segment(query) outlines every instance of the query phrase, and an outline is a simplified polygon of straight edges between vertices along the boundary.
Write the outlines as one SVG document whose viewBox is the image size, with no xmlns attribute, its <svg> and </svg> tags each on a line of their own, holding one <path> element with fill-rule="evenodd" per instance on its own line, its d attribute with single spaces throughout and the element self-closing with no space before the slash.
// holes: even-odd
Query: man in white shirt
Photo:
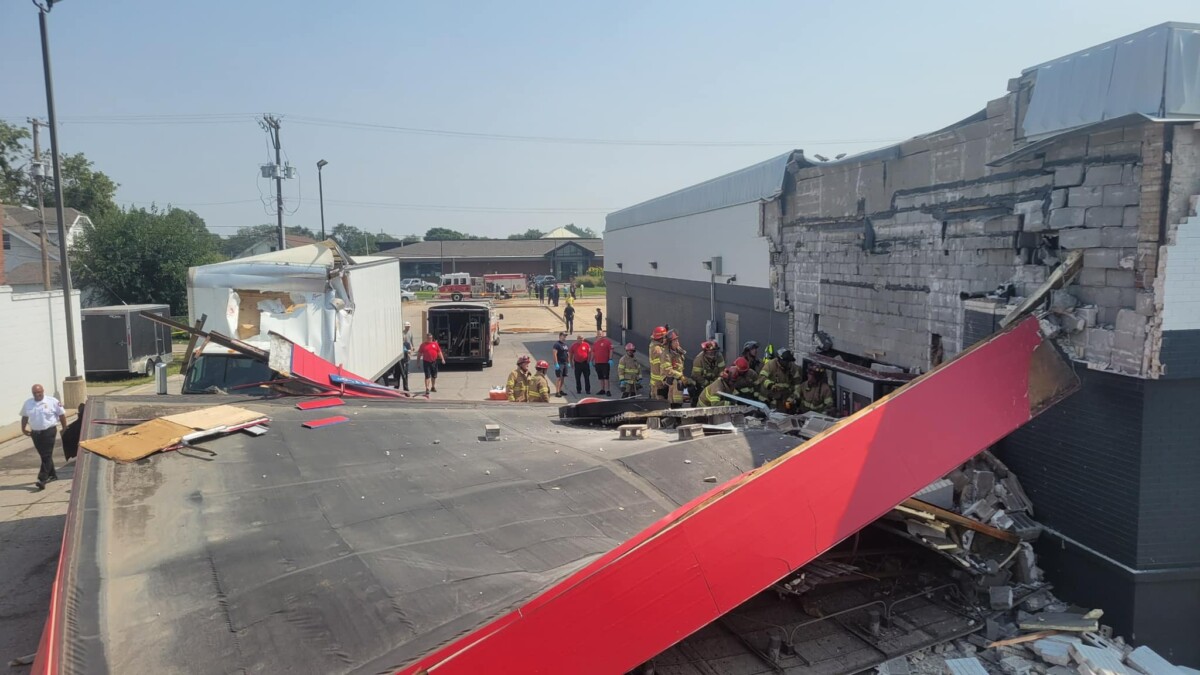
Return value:
<svg viewBox="0 0 1200 675">
<path fill-rule="evenodd" d="M 67 425 L 65 411 L 60 402 L 52 396 L 46 396 L 42 385 L 36 384 L 31 389 L 32 397 L 25 402 L 21 410 L 21 429 L 24 434 L 31 437 L 41 459 L 41 463 L 36 484 L 38 490 L 44 489 L 46 483 L 58 479 L 53 461 L 53 451 L 56 435 L 56 424 L 61 425 L 65 432 Z"/>
</svg>

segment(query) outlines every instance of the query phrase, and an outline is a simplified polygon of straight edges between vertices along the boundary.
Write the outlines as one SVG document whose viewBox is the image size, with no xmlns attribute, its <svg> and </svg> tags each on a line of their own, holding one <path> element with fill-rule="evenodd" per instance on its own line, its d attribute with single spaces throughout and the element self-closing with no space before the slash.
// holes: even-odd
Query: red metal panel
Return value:
<svg viewBox="0 0 1200 675">
<path fill-rule="evenodd" d="M 464 673 L 620 673 L 632 669 L 764 589 L 876 519 L 931 482 L 1029 420 L 1045 400 L 1031 401 L 1030 390 L 1034 351 L 1041 343 L 1036 320 L 1029 318 L 1015 328 L 989 340 L 772 463 L 719 486 L 509 614 L 406 668 L 401 673 L 418 673 L 425 669 L 437 675 Z"/>
</svg>

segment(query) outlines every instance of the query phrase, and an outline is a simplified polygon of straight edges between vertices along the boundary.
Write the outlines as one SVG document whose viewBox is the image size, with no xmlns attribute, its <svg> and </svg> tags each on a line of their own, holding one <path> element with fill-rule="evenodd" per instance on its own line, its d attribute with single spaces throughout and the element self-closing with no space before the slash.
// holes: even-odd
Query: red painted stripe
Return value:
<svg viewBox="0 0 1200 675">
<path fill-rule="evenodd" d="M 334 397 L 301 402 L 296 405 L 297 409 L 304 410 L 319 409 L 344 405 L 344 401 L 340 398 Z"/>
<path fill-rule="evenodd" d="M 345 416 L 333 416 L 331 417 L 303 422 L 302 426 L 306 428 L 314 429 L 338 424 L 348 422 L 349 418 Z"/>
<path fill-rule="evenodd" d="M 1031 419 L 1028 382 L 1031 357 L 1040 340 L 1036 319 L 1027 319 L 1015 328 L 984 343 L 776 461 L 716 488 L 514 611 L 400 671 L 407 674 L 427 669 L 435 675 L 486 673 L 616 673 L 629 671 L 743 602 L 876 519 L 932 481 Z"/>
</svg>

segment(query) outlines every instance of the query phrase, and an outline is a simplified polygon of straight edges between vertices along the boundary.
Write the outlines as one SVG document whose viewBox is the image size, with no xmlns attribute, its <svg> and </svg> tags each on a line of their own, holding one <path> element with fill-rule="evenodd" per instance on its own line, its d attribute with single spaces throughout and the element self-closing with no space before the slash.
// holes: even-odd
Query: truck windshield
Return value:
<svg viewBox="0 0 1200 675">
<path fill-rule="evenodd" d="M 190 368 L 183 386 L 183 394 L 217 393 L 261 394 L 269 391 L 264 387 L 238 387 L 274 380 L 274 374 L 267 364 L 249 357 L 238 355 L 205 354 L 197 358 Z"/>
</svg>

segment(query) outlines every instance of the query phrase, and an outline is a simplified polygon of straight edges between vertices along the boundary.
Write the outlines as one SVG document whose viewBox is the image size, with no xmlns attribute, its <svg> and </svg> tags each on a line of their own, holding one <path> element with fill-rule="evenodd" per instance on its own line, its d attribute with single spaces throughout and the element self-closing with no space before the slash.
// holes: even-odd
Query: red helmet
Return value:
<svg viewBox="0 0 1200 675">
<path fill-rule="evenodd" d="M 531 357 L 527 355 L 521 355 L 517 361 L 517 365 L 522 365 L 527 364 L 531 362 Z"/>
<path fill-rule="evenodd" d="M 735 366 L 729 366 L 722 371 L 722 377 L 728 380 L 735 379 L 741 375 L 741 371 Z"/>
<path fill-rule="evenodd" d="M 549 364 L 543 360 L 539 360 L 536 365 L 536 369 L 541 370 L 546 370 L 549 368 Z"/>
<path fill-rule="evenodd" d="M 750 368 L 748 360 L 744 357 L 738 357 L 734 363 L 734 367 L 738 368 L 739 373 L 743 373 L 749 371 Z"/>
<path fill-rule="evenodd" d="M 678 340 L 679 336 L 677 332 L 673 329 L 666 334 L 666 341 L 671 342 Z"/>
<path fill-rule="evenodd" d="M 667 334 L 667 329 L 662 326 L 656 326 L 651 335 L 651 339 L 656 340 L 662 340 Z"/>
<path fill-rule="evenodd" d="M 706 340 L 701 345 L 702 350 L 707 351 L 712 351 L 718 349 L 718 343 L 714 340 Z"/>
<path fill-rule="evenodd" d="M 633 343 L 629 343 L 625 345 L 625 350 L 628 352 L 636 352 L 636 347 Z"/>
</svg>

